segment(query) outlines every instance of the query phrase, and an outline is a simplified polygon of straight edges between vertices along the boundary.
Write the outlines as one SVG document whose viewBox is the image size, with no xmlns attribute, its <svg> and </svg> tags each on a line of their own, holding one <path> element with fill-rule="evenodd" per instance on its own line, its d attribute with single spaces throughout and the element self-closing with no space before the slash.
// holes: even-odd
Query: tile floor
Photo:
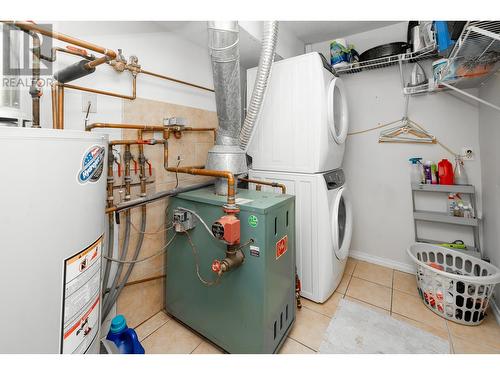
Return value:
<svg viewBox="0 0 500 375">
<path fill-rule="evenodd" d="M 323 334 L 336 310 L 340 299 L 345 298 L 365 305 L 448 340 L 453 353 L 500 353 L 500 328 L 491 312 L 480 326 L 474 327 L 460 325 L 440 318 L 425 307 L 418 296 L 414 274 L 405 273 L 369 263 L 349 258 L 344 276 L 335 293 L 324 304 L 318 304 L 302 298 L 303 309 L 297 311 L 297 319 L 284 344 L 280 351 L 281 354 L 313 354 L 317 352 L 321 343 Z M 147 353 L 221 354 L 220 350 L 212 344 L 163 312 L 158 313 L 135 329 Z"/>
</svg>

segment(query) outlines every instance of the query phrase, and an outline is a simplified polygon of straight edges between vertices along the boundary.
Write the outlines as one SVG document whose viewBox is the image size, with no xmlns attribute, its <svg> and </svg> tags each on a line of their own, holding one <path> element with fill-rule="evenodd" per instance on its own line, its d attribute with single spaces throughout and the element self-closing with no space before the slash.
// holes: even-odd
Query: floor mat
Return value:
<svg viewBox="0 0 500 375">
<path fill-rule="evenodd" d="M 446 354 L 450 353 L 449 343 L 439 337 L 379 312 L 357 303 L 342 299 L 333 318 L 324 336 L 319 352 L 325 354 Z"/>
</svg>

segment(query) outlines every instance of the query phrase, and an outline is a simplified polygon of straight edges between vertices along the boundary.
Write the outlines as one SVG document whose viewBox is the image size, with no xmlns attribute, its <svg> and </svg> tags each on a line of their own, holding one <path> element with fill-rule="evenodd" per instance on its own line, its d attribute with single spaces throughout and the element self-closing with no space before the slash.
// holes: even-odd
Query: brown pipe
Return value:
<svg viewBox="0 0 500 375">
<path fill-rule="evenodd" d="M 114 146 L 115 145 L 147 145 L 164 144 L 166 141 L 163 139 L 148 139 L 144 140 L 140 139 L 135 139 L 137 140 L 117 140 L 109 141 L 109 144 Z"/>
<path fill-rule="evenodd" d="M 146 131 L 150 131 L 157 132 L 162 131 L 166 128 L 162 125 L 152 125 L 132 124 L 128 124 L 108 123 L 94 123 L 86 126 L 86 130 L 89 131 L 95 128 L 105 128 L 126 129 L 141 130 Z"/>
<path fill-rule="evenodd" d="M 227 201 L 228 206 L 231 208 L 235 207 L 235 197 L 236 191 L 235 180 L 234 176 L 231 172 L 227 171 L 222 171 L 203 169 L 196 168 L 190 167 L 169 167 L 165 169 L 170 172 L 181 173 L 196 175 L 207 176 L 227 179 L 228 188 Z"/>
<path fill-rule="evenodd" d="M 146 182 L 145 163 L 146 161 L 144 153 L 144 144 L 142 143 L 143 139 L 143 134 L 142 130 L 138 130 L 138 141 L 141 143 L 138 143 L 139 152 L 139 156 L 140 178 L 140 189 L 141 193 L 140 196 L 145 198 L 146 194 Z M 144 210 L 147 206 L 143 206 Z"/>
<path fill-rule="evenodd" d="M 57 84 L 67 88 L 82 91 L 89 92 L 97 94 L 109 96 L 126 99 L 131 100 L 135 100 L 136 98 L 136 77 L 134 74 L 132 84 L 132 95 L 127 95 L 96 89 L 89 88 L 70 84 L 65 84 L 59 83 Z"/>
<path fill-rule="evenodd" d="M 144 74 L 163 79 L 178 83 L 200 89 L 211 92 L 214 92 L 214 89 L 209 88 L 199 85 L 184 81 L 167 76 L 140 69 L 140 71 L 139 72 Z"/>
<path fill-rule="evenodd" d="M 250 183 L 254 183 L 254 184 L 270 186 L 280 188 L 282 192 L 282 194 L 286 194 L 286 186 L 283 184 L 274 182 L 264 181 L 252 179 L 242 178 L 238 178 L 239 181 Z"/>
<path fill-rule="evenodd" d="M 108 60 L 112 60 L 116 58 L 117 55 L 115 51 L 108 49 L 92 43 L 88 42 L 72 37 L 66 35 L 61 33 L 46 29 L 42 27 L 31 22 L 25 22 L 5 21 L 6 23 L 11 24 L 23 30 L 37 32 L 43 35 L 60 40 L 61 41 L 76 45 L 85 49 L 88 49 L 102 54 L 108 57 L 105 61 L 100 62 L 101 64 Z"/>
<path fill-rule="evenodd" d="M 57 125 L 56 123 L 57 129 L 64 129 L 64 86 L 63 86 L 59 84 L 57 86 Z"/>
<path fill-rule="evenodd" d="M 51 84 L 51 92 L 52 110 L 52 114 L 53 128 L 56 129 L 58 128 L 58 116 L 57 97 L 57 87 L 55 83 Z"/>
</svg>

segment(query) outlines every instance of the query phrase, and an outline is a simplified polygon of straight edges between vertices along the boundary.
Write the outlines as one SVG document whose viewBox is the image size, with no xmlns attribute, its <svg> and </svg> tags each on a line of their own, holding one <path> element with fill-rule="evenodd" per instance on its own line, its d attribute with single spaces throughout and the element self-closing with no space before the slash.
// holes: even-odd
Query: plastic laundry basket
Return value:
<svg viewBox="0 0 500 375">
<path fill-rule="evenodd" d="M 407 252 L 416 264 L 417 269 L 416 274 L 419 294 L 426 306 L 435 313 L 449 320 L 466 325 L 477 325 L 481 323 L 485 316 L 495 284 L 500 282 L 500 269 L 482 260 L 455 250 L 423 243 L 416 243 L 408 248 Z"/>
</svg>

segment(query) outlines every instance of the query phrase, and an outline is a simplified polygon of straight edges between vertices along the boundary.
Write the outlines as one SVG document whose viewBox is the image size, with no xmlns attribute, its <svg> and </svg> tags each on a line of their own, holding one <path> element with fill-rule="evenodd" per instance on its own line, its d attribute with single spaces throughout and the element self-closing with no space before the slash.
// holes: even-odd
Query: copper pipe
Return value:
<svg viewBox="0 0 500 375">
<path fill-rule="evenodd" d="M 106 56 L 104 56 L 99 58 L 98 58 L 88 62 L 84 67 L 88 70 L 91 70 L 99 65 L 100 65 L 108 61 L 110 59 Z"/>
<path fill-rule="evenodd" d="M 162 131 L 166 128 L 162 125 L 152 125 L 132 124 L 128 124 L 108 123 L 94 123 L 86 126 L 86 130 L 89 131 L 94 128 L 105 128 L 126 129 L 141 130 L 146 131 L 150 131 L 157 132 Z"/>
<path fill-rule="evenodd" d="M 57 87 L 55 83 L 51 84 L 51 92 L 52 110 L 52 114 L 53 128 L 56 129 L 58 128 L 58 117 L 57 98 Z"/>
<path fill-rule="evenodd" d="M 144 144 L 142 143 L 138 143 L 139 152 L 139 156 L 140 178 L 140 185 L 141 197 L 145 197 L 146 195 L 146 182 L 145 163 L 146 161 L 144 153 Z M 138 130 L 138 141 L 143 141 L 143 135 L 142 130 Z M 144 210 L 147 206 L 143 206 Z"/>
<path fill-rule="evenodd" d="M 239 181 L 250 183 L 254 183 L 254 184 L 270 186 L 280 188 L 282 192 L 282 194 L 286 194 L 286 186 L 283 184 L 274 182 L 257 180 L 253 179 L 242 178 L 238 178 Z"/>
<path fill-rule="evenodd" d="M 170 136 L 170 132 L 168 129 L 164 129 L 163 134 L 163 138 L 164 138 L 166 142 L 164 145 L 164 169 L 167 170 L 168 166 L 169 149 L 168 148 L 168 140 Z"/>
<path fill-rule="evenodd" d="M 60 52 L 76 56 L 83 58 L 87 60 L 95 60 L 95 56 L 89 56 L 77 51 L 70 50 L 66 48 L 58 47 L 53 47 L 51 51 L 51 55 L 49 56 L 48 56 L 41 54 L 40 57 L 43 60 L 51 62 L 55 62 L 57 59 L 57 52 Z"/>
<path fill-rule="evenodd" d="M 109 61 L 115 59 L 117 55 L 115 51 L 108 49 L 92 43 L 88 42 L 72 37 L 66 35 L 61 33 L 46 29 L 42 27 L 31 22 L 26 22 L 4 21 L 6 23 L 11 24 L 23 30 L 34 31 L 46 36 L 57 39 L 61 41 L 76 45 L 85 49 L 87 49 L 103 54 L 108 57 Z"/>
<path fill-rule="evenodd" d="M 109 144 L 112 145 L 147 145 L 164 144 L 166 141 L 163 139 L 148 139 L 144 140 L 140 139 L 135 139 L 137 140 L 117 140 L 109 141 Z"/>
<path fill-rule="evenodd" d="M 58 84 L 67 88 L 82 91 L 94 93 L 98 94 L 103 95 L 132 100 L 136 99 L 136 77 L 134 74 L 132 84 L 132 95 L 127 95 L 96 89 L 89 88 L 70 84 L 64 84 L 60 83 Z"/>
<path fill-rule="evenodd" d="M 214 89 L 209 88 L 199 85 L 184 81 L 167 76 L 140 69 L 140 71 L 138 72 L 148 75 L 167 80 L 185 85 L 211 92 L 214 92 Z"/>
<path fill-rule="evenodd" d="M 178 173 L 182 173 L 194 175 L 198 175 L 214 177 L 227 179 L 228 188 L 227 201 L 228 206 L 235 206 L 235 197 L 236 191 L 235 180 L 234 176 L 231 172 L 227 171 L 222 171 L 203 169 L 196 168 L 190 167 L 169 167 L 165 169 L 170 172 Z"/>
<path fill-rule="evenodd" d="M 128 202 L 131 198 L 131 185 L 130 168 L 130 164 L 132 157 L 130 150 L 130 145 L 125 145 L 124 162 L 125 160 L 125 172 L 124 176 L 125 186 L 125 196 L 124 200 Z"/>
<path fill-rule="evenodd" d="M 64 129 L 64 87 L 58 83 L 57 88 L 57 129 Z"/>
</svg>

